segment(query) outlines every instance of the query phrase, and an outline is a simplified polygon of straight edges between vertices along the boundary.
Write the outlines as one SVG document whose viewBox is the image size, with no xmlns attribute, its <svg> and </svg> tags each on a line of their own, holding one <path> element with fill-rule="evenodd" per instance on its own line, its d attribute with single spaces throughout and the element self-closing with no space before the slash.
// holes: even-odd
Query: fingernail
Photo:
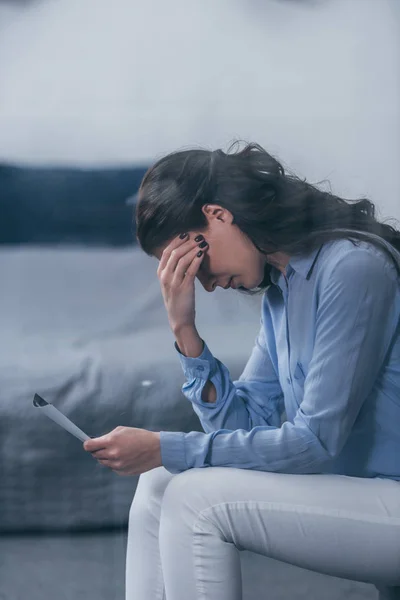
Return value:
<svg viewBox="0 0 400 600">
<path fill-rule="evenodd" d="M 204 239 L 203 235 L 199 235 L 195 238 L 195 242 L 198 242 Z"/>
<path fill-rule="evenodd" d="M 198 257 L 201 257 L 203 253 L 203 251 L 199 251 L 197 254 Z"/>
<path fill-rule="evenodd" d="M 183 233 L 179 235 L 180 240 L 181 239 L 184 239 L 188 234 L 189 233 Z"/>
<path fill-rule="evenodd" d="M 203 247 L 207 246 L 207 243 L 208 242 L 204 241 L 200 243 L 199 246 L 201 248 L 205 248 Z"/>
</svg>

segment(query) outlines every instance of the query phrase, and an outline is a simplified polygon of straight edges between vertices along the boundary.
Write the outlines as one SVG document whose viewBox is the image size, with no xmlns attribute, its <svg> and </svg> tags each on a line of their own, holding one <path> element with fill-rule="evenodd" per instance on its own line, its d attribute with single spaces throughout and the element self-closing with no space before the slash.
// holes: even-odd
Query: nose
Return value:
<svg viewBox="0 0 400 600">
<path fill-rule="evenodd" d="M 209 292 L 213 292 L 216 288 L 216 283 L 214 282 L 212 283 L 208 283 L 204 286 L 207 291 Z"/>
<path fill-rule="evenodd" d="M 197 277 L 205 290 L 208 292 L 212 292 L 214 291 L 216 287 L 216 283 L 215 279 L 209 277 L 203 273 L 199 273 L 198 272 Z"/>
</svg>

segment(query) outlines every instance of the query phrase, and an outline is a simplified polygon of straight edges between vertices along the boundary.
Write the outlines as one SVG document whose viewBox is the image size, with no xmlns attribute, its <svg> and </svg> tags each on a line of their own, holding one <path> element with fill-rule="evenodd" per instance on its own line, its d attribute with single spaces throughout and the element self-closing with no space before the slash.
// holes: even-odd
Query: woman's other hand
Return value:
<svg viewBox="0 0 400 600">
<path fill-rule="evenodd" d="M 100 437 L 88 440 L 84 442 L 84 449 L 89 452 L 102 464 L 110 468 L 120 475 L 138 475 L 157 467 L 162 466 L 161 456 L 160 437 L 160 433 L 137 428 L 125 427 L 120 426 L 109 433 Z"/>
<path fill-rule="evenodd" d="M 157 272 L 160 281 L 162 293 L 172 331 L 177 331 L 189 327 L 194 327 L 195 323 L 195 279 L 208 246 L 203 237 L 198 235 L 191 240 L 188 234 L 182 234 L 183 238 L 180 236 L 174 239 L 163 251 Z"/>
</svg>

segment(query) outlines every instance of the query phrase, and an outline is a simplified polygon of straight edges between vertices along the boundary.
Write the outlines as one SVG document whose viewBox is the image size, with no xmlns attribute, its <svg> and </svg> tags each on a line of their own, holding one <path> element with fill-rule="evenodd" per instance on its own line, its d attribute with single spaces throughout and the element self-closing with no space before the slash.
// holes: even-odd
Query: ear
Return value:
<svg viewBox="0 0 400 600">
<path fill-rule="evenodd" d="M 217 204 L 207 204 L 202 207 L 203 214 L 205 214 L 209 223 L 214 220 L 217 220 L 224 223 L 230 224 L 233 220 L 233 216 L 231 212 L 225 208 Z"/>
</svg>

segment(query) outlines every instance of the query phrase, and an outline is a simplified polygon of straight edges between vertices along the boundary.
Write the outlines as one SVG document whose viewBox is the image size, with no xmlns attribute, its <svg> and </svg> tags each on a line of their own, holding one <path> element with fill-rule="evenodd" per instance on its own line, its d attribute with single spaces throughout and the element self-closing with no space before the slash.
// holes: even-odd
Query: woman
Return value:
<svg viewBox="0 0 400 600">
<path fill-rule="evenodd" d="M 142 183 L 136 210 L 137 236 L 142 249 L 159 260 L 158 275 L 177 351 L 187 380 L 182 390 L 201 420 L 205 432 L 155 432 L 123 427 L 84 445 L 102 463 L 122 474 L 148 473 L 140 478 L 131 511 L 127 558 L 127 599 L 210 600 L 238 600 L 242 598 L 239 550 L 248 550 L 318 572 L 376 584 L 382 598 L 400 598 L 400 232 L 376 220 L 371 201 L 348 202 L 284 172 L 282 165 L 255 143 L 229 153 L 194 150 L 170 154 L 151 167 Z M 261 328 L 252 353 L 240 379 L 232 383 L 227 368 L 213 356 L 195 326 L 195 277 L 210 292 L 218 286 L 263 294 Z"/>
</svg>

